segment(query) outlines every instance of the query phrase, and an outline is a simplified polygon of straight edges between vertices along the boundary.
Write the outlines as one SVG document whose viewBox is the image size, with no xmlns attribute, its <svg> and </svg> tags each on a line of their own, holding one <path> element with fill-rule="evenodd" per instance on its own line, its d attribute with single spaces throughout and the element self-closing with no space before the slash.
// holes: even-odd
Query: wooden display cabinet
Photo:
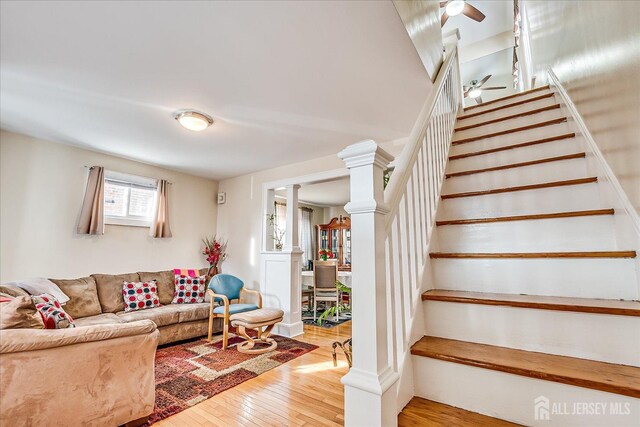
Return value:
<svg viewBox="0 0 640 427">
<path fill-rule="evenodd" d="M 324 249 L 332 254 L 332 259 L 338 259 L 338 269 L 341 271 L 351 271 L 351 234 L 350 217 L 334 217 L 328 224 L 317 225 L 317 235 L 318 249 L 316 252 L 315 259 L 320 259 L 319 251 Z"/>
</svg>

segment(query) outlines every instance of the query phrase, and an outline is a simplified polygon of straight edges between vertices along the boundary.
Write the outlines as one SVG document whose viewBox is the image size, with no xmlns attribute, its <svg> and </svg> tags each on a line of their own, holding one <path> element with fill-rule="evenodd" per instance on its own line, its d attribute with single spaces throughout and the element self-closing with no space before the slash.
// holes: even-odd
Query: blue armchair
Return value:
<svg viewBox="0 0 640 427">
<path fill-rule="evenodd" d="M 227 274 L 218 274 L 211 279 L 208 286 L 207 293 L 211 296 L 209 318 L 208 341 L 212 340 L 213 318 L 223 318 L 223 349 L 226 349 L 228 344 L 229 316 L 235 314 L 250 311 L 262 308 L 262 299 L 261 295 L 258 291 L 248 290 L 244 288 L 244 283 L 237 277 Z M 247 297 L 251 295 L 257 296 L 257 305 L 246 301 Z M 216 302 L 222 304 L 218 306 L 214 306 Z"/>
</svg>

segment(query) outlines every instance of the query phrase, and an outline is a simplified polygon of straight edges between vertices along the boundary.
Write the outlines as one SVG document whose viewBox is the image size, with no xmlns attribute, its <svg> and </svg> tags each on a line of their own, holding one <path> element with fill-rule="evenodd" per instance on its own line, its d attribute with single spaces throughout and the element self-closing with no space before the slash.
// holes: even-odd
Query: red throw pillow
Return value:
<svg viewBox="0 0 640 427">
<path fill-rule="evenodd" d="M 160 306 L 159 298 L 157 292 L 157 285 L 155 279 L 147 282 L 123 282 L 123 288 L 122 292 L 124 301 L 124 311 L 128 312 L 132 311 L 158 307 Z"/>
<path fill-rule="evenodd" d="M 73 318 L 65 312 L 56 298 L 49 294 L 44 294 L 31 297 L 33 302 L 43 320 L 45 329 L 55 329 L 72 328 L 76 327 Z"/>
<path fill-rule="evenodd" d="M 200 303 L 204 302 L 204 299 L 206 287 L 206 276 L 195 277 L 191 277 L 184 275 L 175 275 L 175 288 L 174 297 L 171 304 L 181 304 Z"/>
</svg>

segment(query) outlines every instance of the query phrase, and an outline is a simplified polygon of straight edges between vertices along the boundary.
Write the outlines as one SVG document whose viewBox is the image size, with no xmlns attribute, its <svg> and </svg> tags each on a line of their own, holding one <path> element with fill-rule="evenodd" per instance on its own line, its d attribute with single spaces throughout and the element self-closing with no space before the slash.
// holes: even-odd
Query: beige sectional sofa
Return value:
<svg viewBox="0 0 640 427">
<path fill-rule="evenodd" d="M 171 304 L 174 295 L 175 283 L 173 270 L 155 272 L 142 272 L 116 275 L 94 274 L 88 277 L 68 280 L 52 279 L 70 299 L 63 308 L 71 315 L 78 327 L 103 324 L 124 323 L 148 319 L 156 324 L 160 333 L 159 345 L 206 335 L 208 330 L 208 317 L 209 303 L 189 304 Z M 122 290 L 123 281 L 134 282 L 156 280 L 161 307 L 124 313 Z M 214 332 L 222 332 L 222 319 L 214 319 Z M 206 268 L 199 273 L 206 274 Z"/>
<path fill-rule="evenodd" d="M 0 331 L 0 393 L 2 400 L 0 411 L 0 425 L 49 425 L 116 426 L 126 424 L 134 425 L 145 420 L 153 411 L 155 396 L 154 362 L 157 345 L 206 335 L 208 330 L 208 317 L 209 303 L 191 304 L 171 304 L 174 292 L 174 271 L 161 271 L 114 275 L 96 274 L 79 279 L 65 280 L 52 279 L 70 299 L 63 308 L 75 319 L 76 328 L 52 330 L 22 329 L 6 329 Z M 123 281 L 145 281 L 156 280 L 161 307 L 124 313 L 122 291 Z M 15 296 L 29 295 L 24 291 L 14 286 L 0 285 L 0 292 Z M 215 319 L 214 331 L 222 331 L 222 319 Z"/>
</svg>

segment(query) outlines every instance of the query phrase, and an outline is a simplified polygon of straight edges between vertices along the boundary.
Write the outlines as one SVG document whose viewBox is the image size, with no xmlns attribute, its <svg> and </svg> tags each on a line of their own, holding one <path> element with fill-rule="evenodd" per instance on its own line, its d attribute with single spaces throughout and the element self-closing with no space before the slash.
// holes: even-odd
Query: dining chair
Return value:
<svg viewBox="0 0 640 427">
<path fill-rule="evenodd" d="M 213 318 L 223 318 L 223 344 L 222 348 L 226 350 L 228 343 L 229 317 L 234 314 L 239 313 L 256 310 L 262 307 L 262 297 L 259 291 L 245 289 L 243 281 L 233 275 L 225 274 L 219 274 L 211 278 L 209 283 L 207 292 L 211 297 L 209 315 L 208 342 L 212 340 Z M 257 297 L 257 305 L 247 301 L 247 297 L 253 295 Z M 215 303 L 222 304 L 214 307 Z"/>
<path fill-rule="evenodd" d="M 337 260 L 329 260 L 325 261 L 317 260 L 314 263 L 313 317 L 315 322 L 317 315 L 317 303 L 321 301 L 336 303 L 336 320 L 339 320 L 340 293 L 335 285 L 338 278 L 338 267 Z"/>
</svg>

